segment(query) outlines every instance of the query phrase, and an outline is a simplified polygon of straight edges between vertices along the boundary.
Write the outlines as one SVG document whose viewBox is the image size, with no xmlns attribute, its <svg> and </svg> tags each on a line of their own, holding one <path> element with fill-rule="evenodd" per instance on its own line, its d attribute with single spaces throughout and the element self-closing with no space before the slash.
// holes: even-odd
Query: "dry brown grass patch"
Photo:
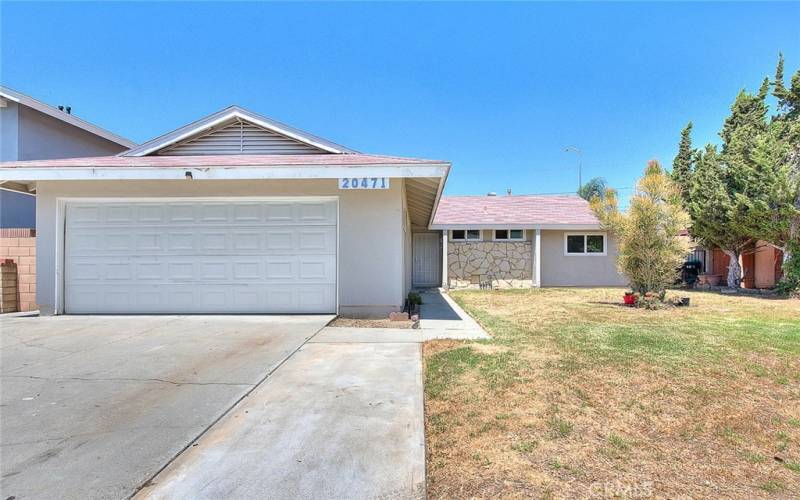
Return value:
<svg viewBox="0 0 800 500">
<path fill-rule="evenodd" d="M 494 343 L 433 342 L 425 346 L 426 365 L 448 374 L 449 382 L 426 400 L 429 494 L 433 498 L 503 498 L 612 496 L 629 497 L 648 494 L 658 497 L 792 498 L 800 488 L 800 474 L 785 463 L 800 462 L 800 358 L 795 334 L 800 336 L 800 308 L 797 301 L 774 301 L 754 298 L 691 294 L 693 307 L 659 311 L 628 309 L 607 303 L 621 300 L 621 290 L 542 290 L 525 293 L 471 292 L 456 296 L 495 337 Z M 509 385 L 490 385 L 486 371 L 497 369 L 496 356 L 514 356 L 513 369 L 520 372 Z M 446 370 L 452 352 L 452 361 L 462 368 L 456 376 Z"/>
</svg>

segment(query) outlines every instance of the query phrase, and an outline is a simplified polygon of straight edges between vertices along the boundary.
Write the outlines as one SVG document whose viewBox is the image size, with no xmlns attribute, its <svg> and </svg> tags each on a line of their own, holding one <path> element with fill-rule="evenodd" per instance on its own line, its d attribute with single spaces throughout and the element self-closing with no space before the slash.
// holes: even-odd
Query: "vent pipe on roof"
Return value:
<svg viewBox="0 0 800 500">
<path fill-rule="evenodd" d="M 507 191 L 507 196 L 512 196 L 512 188 L 508 188 Z"/>
<path fill-rule="evenodd" d="M 63 112 L 64 111 L 64 107 L 63 105 L 59 105 L 58 108 L 59 110 Z"/>
<path fill-rule="evenodd" d="M 496 196 L 498 195 L 494 192 L 491 192 L 487 193 L 487 196 L 494 197 L 492 196 Z"/>
<path fill-rule="evenodd" d="M 71 107 L 67 105 L 65 109 L 67 114 L 71 114 Z"/>
</svg>

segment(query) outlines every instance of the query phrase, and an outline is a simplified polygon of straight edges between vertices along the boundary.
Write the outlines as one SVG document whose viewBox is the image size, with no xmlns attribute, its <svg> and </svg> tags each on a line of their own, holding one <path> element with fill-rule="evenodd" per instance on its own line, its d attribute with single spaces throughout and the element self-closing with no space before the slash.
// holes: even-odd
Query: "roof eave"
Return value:
<svg viewBox="0 0 800 500">
<path fill-rule="evenodd" d="M 399 178 L 428 177 L 443 177 L 447 175 L 449 164 L 435 163 L 421 163 L 417 164 L 336 165 L 288 165 L 266 166 L 232 166 L 228 165 L 193 167 L 38 167 L 23 168 L 19 167 L 0 168 L 0 179 L 9 181 L 30 182 L 56 180 L 179 180 L 186 179 L 186 172 L 191 173 L 192 180 L 215 180 L 304 179 L 336 179 L 350 176 Z"/>
<path fill-rule="evenodd" d="M 431 224 L 430 229 L 435 230 L 474 229 L 530 229 L 553 230 L 598 230 L 602 229 L 600 223 L 590 224 L 564 223 L 540 223 L 531 222 L 527 223 L 484 223 L 462 224 L 438 223 Z"/>
<path fill-rule="evenodd" d="M 56 108 L 31 97 L 8 88 L 0 86 L 0 96 L 7 99 L 30 108 L 71 125 L 126 148 L 131 148 L 136 147 L 136 143 L 77 117 L 77 116 L 66 113 Z"/>
</svg>

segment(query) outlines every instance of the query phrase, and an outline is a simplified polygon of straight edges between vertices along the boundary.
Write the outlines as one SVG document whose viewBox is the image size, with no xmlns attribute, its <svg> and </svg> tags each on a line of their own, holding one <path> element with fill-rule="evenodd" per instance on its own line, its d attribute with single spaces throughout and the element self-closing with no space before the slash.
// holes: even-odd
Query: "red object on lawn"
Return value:
<svg viewBox="0 0 800 500">
<path fill-rule="evenodd" d="M 635 305 L 635 295 L 631 293 L 626 293 L 624 296 L 624 304 L 629 305 Z"/>
</svg>

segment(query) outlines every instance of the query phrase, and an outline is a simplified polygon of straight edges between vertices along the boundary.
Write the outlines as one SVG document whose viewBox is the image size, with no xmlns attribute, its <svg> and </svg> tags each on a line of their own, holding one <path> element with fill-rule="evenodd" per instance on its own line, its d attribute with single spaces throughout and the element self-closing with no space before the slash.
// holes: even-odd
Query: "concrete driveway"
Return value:
<svg viewBox="0 0 800 500">
<path fill-rule="evenodd" d="M 207 316 L 66 317 L 0 318 L 0 405 L 0 497 L 21 499 L 178 498 L 206 499 L 295 498 L 425 498 L 425 464 L 421 338 L 410 329 L 366 334 L 355 329 L 324 329 L 330 333 L 317 335 L 332 317 L 328 316 L 241 317 Z"/>
<path fill-rule="evenodd" d="M 260 383 L 330 320 L 331 316 L 175 316 L 97 317 L 67 316 L 63 317 L 25 317 L 0 319 L 0 402 L 3 411 L 0 420 L 0 492 L 3 497 L 57 499 L 127 498 L 170 462 Z"/>
</svg>

